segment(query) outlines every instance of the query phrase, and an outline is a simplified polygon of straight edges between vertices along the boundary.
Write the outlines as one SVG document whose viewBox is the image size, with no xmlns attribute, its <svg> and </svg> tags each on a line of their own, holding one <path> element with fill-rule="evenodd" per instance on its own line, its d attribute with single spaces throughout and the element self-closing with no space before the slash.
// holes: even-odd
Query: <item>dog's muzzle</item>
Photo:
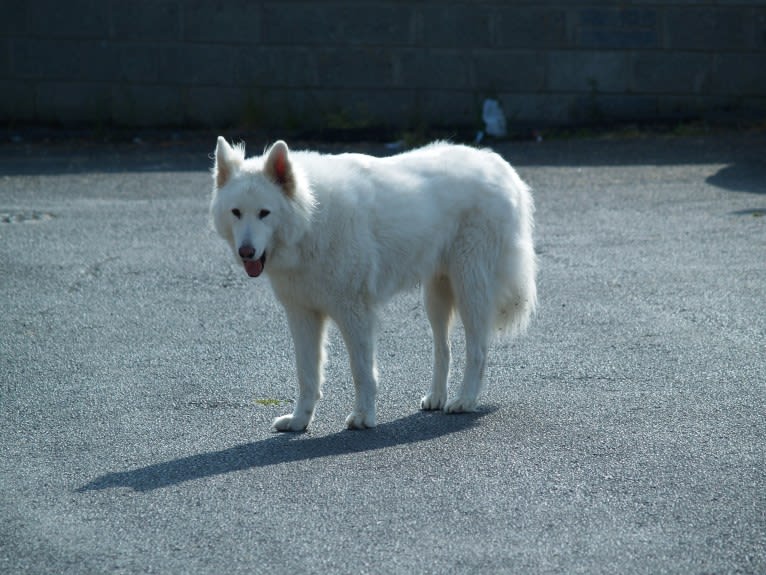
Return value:
<svg viewBox="0 0 766 575">
<path fill-rule="evenodd" d="M 254 247 L 250 245 L 244 245 L 238 248 L 238 254 L 241 259 L 246 272 L 251 277 L 258 277 L 264 270 L 266 259 L 266 254 L 265 250 L 260 258 L 254 259 L 256 253 Z"/>
</svg>

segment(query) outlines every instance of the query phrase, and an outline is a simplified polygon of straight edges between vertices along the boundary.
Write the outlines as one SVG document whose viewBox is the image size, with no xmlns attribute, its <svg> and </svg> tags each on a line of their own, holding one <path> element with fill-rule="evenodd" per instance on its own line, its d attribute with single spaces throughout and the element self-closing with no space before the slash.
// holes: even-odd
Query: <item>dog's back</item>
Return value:
<svg viewBox="0 0 766 575">
<path fill-rule="evenodd" d="M 354 289 L 363 288 L 374 300 L 384 301 L 399 290 L 428 281 L 435 273 L 455 277 L 476 274 L 489 278 L 495 300 L 493 317 L 496 328 L 507 327 L 515 333 L 525 327 L 536 302 L 535 279 L 536 268 L 532 237 L 533 204 L 529 190 L 509 164 L 494 152 L 449 144 L 437 143 L 411 152 L 384 158 L 353 154 L 326 156 L 313 153 L 293 153 L 294 162 L 304 170 L 319 207 L 313 227 L 313 242 L 320 236 L 320 259 L 330 262 L 335 277 L 347 275 L 363 280 L 363 287 L 352 281 L 349 285 Z"/>
</svg>

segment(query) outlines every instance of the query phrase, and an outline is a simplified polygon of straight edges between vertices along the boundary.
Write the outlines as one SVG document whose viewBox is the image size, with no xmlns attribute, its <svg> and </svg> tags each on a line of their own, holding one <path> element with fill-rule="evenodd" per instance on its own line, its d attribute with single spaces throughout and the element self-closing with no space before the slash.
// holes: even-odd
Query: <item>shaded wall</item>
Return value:
<svg viewBox="0 0 766 575">
<path fill-rule="evenodd" d="M 427 125 L 478 126 L 482 99 L 499 97 L 511 123 L 542 125 L 622 120 L 699 118 L 756 119 L 766 117 L 766 3 L 753 1 L 538 2 L 376 1 L 263 2 L 240 0 L 37 0 L 0 3 L 0 121 L 11 125 L 23 123 L 150 126 L 327 127 L 342 129 L 382 125 L 402 128 Z"/>
</svg>

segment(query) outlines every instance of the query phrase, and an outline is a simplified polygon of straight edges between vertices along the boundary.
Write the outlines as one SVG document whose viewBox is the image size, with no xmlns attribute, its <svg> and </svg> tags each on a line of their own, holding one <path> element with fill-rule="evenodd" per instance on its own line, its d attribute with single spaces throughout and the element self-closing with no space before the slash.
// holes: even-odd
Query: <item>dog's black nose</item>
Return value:
<svg viewBox="0 0 766 575">
<path fill-rule="evenodd" d="M 253 246 L 249 245 L 242 245 L 238 250 L 239 256 L 243 259 L 252 259 L 255 255 L 255 250 Z"/>
</svg>

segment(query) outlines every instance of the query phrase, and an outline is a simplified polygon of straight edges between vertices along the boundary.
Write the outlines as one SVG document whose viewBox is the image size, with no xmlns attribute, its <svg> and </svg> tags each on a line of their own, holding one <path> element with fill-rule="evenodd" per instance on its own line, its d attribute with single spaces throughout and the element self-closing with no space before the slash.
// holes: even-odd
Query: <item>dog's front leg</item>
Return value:
<svg viewBox="0 0 766 575">
<path fill-rule="evenodd" d="M 363 307 L 349 306 L 344 312 L 342 317 L 334 318 L 343 336 L 349 355 L 355 390 L 355 399 L 354 410 L 346 419 L 346 426 L 350 429 L 360 429 L 376 427 L 376 409 L 375 402 L 377 390 L 377 373 L 375 357 L 375 331 L 376 317 L 374 311 Z"/>
<path fill-rule="evenodd" d="M 282 416 L 274 420 L 273 427 L 278 431 L 301 431 L 306 429 L 312 420 L 316 403 L 321 397 L 321 388 L 323 375 L 324 353 L 324 345 L 326 318 L 323 314 L 313 311 L 300 308 L 286 308 L 288 321 L 295 348 L 299 394 L 292 414 Z"/>
</svg>

